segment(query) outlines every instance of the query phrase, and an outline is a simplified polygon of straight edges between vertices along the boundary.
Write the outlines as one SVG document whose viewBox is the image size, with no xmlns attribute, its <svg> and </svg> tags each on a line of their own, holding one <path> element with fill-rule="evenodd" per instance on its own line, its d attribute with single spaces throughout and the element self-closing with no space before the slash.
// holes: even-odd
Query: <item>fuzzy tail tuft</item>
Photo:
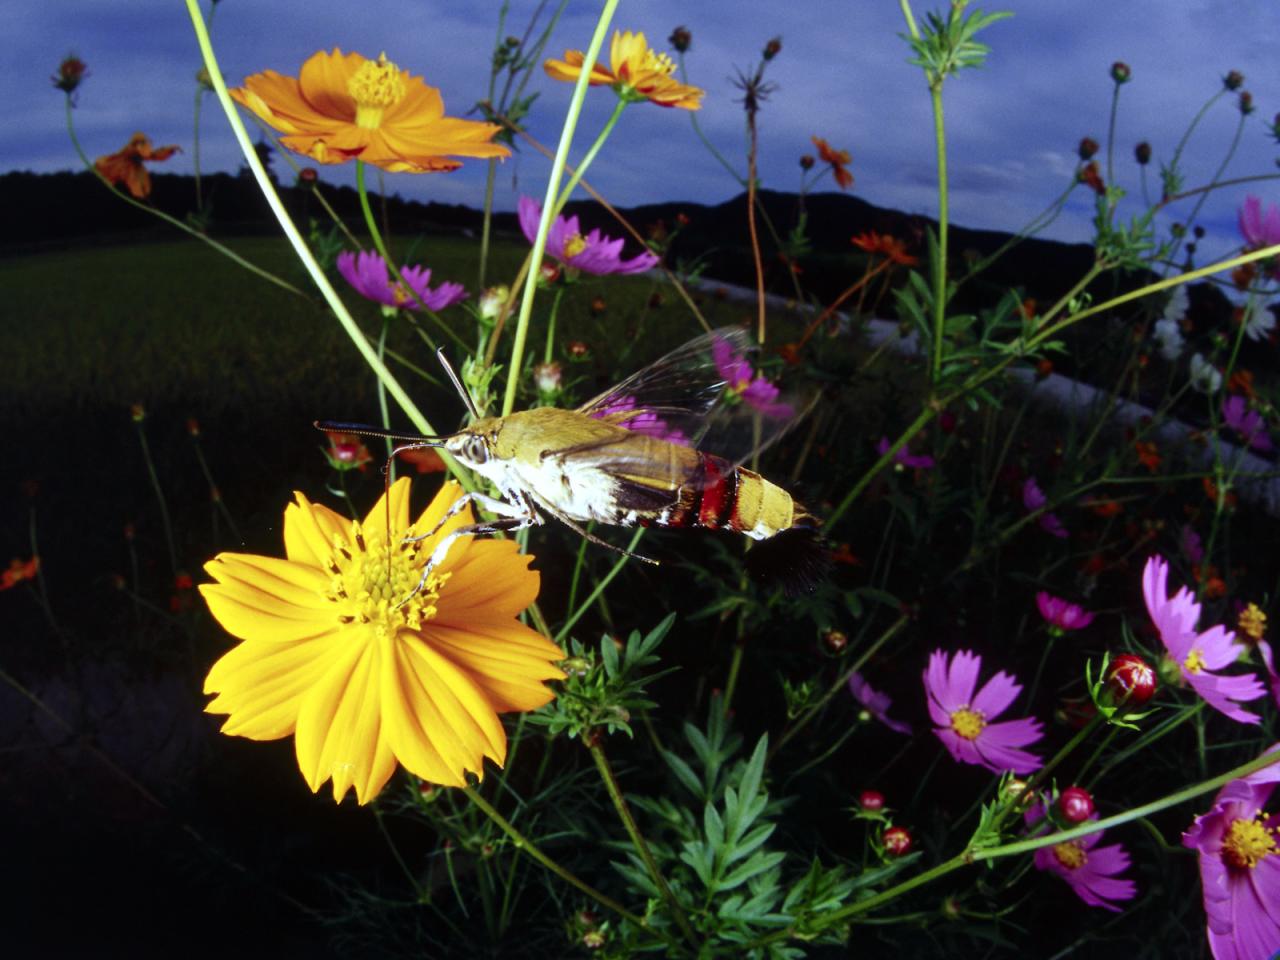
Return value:
<svg viewBox="0 0 1280 960">
<path fill-rule="evenodd" d="M 748 572 L 753 579 L 766 585 L 781 584 L 787 596 L 793 598 L 803 593 L 811 593 L 828 574 L 831 565 L 830 550 L 816 528 L 797 525 L 756 543 L 747 552 L 745 561 Z"/>
</svg>

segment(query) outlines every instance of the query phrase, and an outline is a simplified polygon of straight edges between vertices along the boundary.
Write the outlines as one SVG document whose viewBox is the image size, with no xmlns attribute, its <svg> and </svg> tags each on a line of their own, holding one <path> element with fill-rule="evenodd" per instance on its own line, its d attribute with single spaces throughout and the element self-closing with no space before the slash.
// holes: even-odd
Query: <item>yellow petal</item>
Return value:
<svg viewBox="0 0 1280 960">
<path fill-rule="evenodd" d="M 553 664 L 566 656 L 559 648 L 536 632 L 515 621 L 502 623 L 470 624 L 465 627 L 452 627 L 434 623 L 423 633 L 425 641 L 443 656 L 466 671 L 474 683 L 484 690 L 493 709 L 499 712 L 521 711 L 535 709 L 550 701 L 556 695 L 542 681 L 564 678 L 564 673 Z"/>
<path fill-rule="evenodd" d="M 477 616 L 486 619 L 513 617 L 523 611 L 537 598 L 541 575 L 527 568 L 533 557 L 519 555 L 517 544 L 511 540 L 471 540 L 467 553 L 455 557 L 452 550 L 445 568 L 452 574 L 442 591 L 438 618 L 449 623 L 462 623 Z"/>
<path fill-rule="evenodd" d="M 287 559 L 321 568 L 326 567 L 330 560 L 336 537 L 349 542 L 351 537 L 352 522 L 322 505 L 312 504 L 301 492 L 295 492 L 296 502 L 287 506 L 284 515 L 284 536 Z"/>
<path fill-rule="evenodd" d="M 378 499 L 361 524 L 367 538 L 376 532 L 380 541 L 389 529 L 393 537 L 397 537 L 409 526 L 409 498 L 411 485 L 408 477 L 401 477 Z"/>
<path fill-rule="evenodd" d="M 201 584 L 199 590 L 216 620 L 231 634 L 239 639 L 269 642 L 286 642 L 318 637 L 339 624 L 333 612 L 316 608 L 287 604 L 262 592 L 239 585 L 235 587 L 219 584 Z"/>
<path fill-rule="evenodd" d="M 339 801 L 351 786 L 356 785 L 358 797 L 371 798 L 383 784 L 372 781 L 379 736 L 378 646 L 370 629 L 350 630 L 345 647 L 328 661 L 328 668 L 302 699 L 295 734 L 295 747 L 300 769 L 312 790 L 317 792 L 325 780 L 332 778 L 335 799 Z"/>
<path fill-rule="evenodd" d="M 251 554 L 221 553 L 205 566 L 205 570 L 221 584 L 239 595 L 246 589 L 267 595 L 285 605 L 323 609 L 328 602 L 324 598 L 332 576 L 318 567 L 279 558 Z"/>
</svg>

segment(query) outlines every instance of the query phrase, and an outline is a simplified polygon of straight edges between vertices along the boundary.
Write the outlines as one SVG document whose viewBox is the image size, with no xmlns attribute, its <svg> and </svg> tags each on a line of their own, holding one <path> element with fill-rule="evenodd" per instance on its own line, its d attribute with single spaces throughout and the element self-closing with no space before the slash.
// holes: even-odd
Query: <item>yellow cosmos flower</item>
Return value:
<svg viewBox="0 0 1280 960">
<path fill-rule="evenodd" d="M 297 495 L 284 514 L 285 559 L 223 552 L 204 567 L 217 582 L 199 587 L 214 617 L 241 642 L 212 666 L 204 692 L 217 695 L 206 711 L 227 716 L 222 732 L 264 741 L 294 735 L 298 765 L 313 792 L 331 778 L 335 801 L 353 787 L 361 805 L 375 797 L 399 764 L 419 777 L 441 785 L 464 786 L 467 771 L 481 777 L 484 756 L 502 765 L 507 741 L 497 713 L 534 710 L 554 697 L 543 681 L 565 676 L 554 664 L 565 656 L 557 646 L 515 619 L 536 597 L 540 580 L 514 542 L 460 537 L 420 591 L 415 592 L 426 559 L 444 535 L 473 520 L 469 506 L 432 537 L 411 544 L 409 538 L 429 533 L 463 492 L 456 482 L 448 482 L 414 523 L 410 524 L 408 478 L 401 478 L 360 523 Z"/>
<path fill-rule="evenodd" d="M 676 66 L 667 54 L 657 52 L 648 47 L 644 33 L 615 32 L 611 47 L 611 70 L 597 63 L 592 67 L 589 84 L 593 86 L 609 85 L 624 99 L 635 101 L 648 100 L 661 106 L 695 110 L 700 108 L 703 89 L 680 83 L 672 77 Z M 554 79 L 573 82 L 580 76 L 585 59 L 582 51 L 566 50 L 563 60 L 549 59 L 543 64 L 547 74 Z"/>
<path fill-rule="evenodd" d="M 336 47 L 331 54 L 317 52 L 303 64 L 297 79 L 268 70 L 246 77 L 243 87 L 230 89 L 231 96 L 281 133 L 284 145 L 321 163 L 338 164 L 355 158 L 393 172 L 433 172 L 457 169 L 462 163 L 449 155 L 484 158 L 509 156 L 508 148 L 489 142 L 500 129 L 495 125 L 444 116 L 444 106 L 438 89 L 402 70 L 382 54 L 375 62 L 357 53 L 344 54 Z"/>
</svg>

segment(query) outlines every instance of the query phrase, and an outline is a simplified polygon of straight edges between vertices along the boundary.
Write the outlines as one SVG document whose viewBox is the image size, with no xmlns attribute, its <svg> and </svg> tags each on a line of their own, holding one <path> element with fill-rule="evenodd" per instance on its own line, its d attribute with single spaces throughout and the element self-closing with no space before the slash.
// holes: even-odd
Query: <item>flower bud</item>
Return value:
<svg viewBox="0 0 1280 960">
<path fill-rule="evenodd" d="M 318 171 L 313 167 L 303 167 L 298 174 L 298 178 L 301 183 L 308 184 L 314 184 L 318 179 Z"/>
<path fill-rule="evenodd" d="M 584 342 L 579 340 L 569 341 L 566 348 L 571 358 L 578 360 L 584 359 L 589 354 L 589 346 Z"/>
<path fill-rule="evenodd" d="M 803 171 L 807 171 L 813 168 L 816 161 L 814 156 L 806 154 L 800 157 L 799 163 Z"/>
<path fill-rule="evenodd" d="M 846 649 L 848 644 L 848 638 L 843 632 L 835 629 L 830 629 L 823 632 L 821 639 L 823 646 L 827 653 L 834 655 L 838 655 Z"/>
<path fill-rule="evenodd" d="M 557 362 L 553 361 L 549 363 L 538 364 L 533 369 L 533 374 L 537 390 L 542 395 L 554 395 L 560 391 L 562 383 L 562 366 Z"/>
<path fill-rule="evenodd" d="M 554 284 L 561 276 L 561 270 L 558 264 L 551 261 L 545 261 L 541 266 L 539 270 L 539 281 L 541 284 L 548 285 Z"/>
<path fill-rule="evenodd" d="M 859 805 L 863 810 L 874 811 L 881 810 L 885 804 L 885 798 L 883 794 L 878 791 L 872 790 L 863 790 L 859 795 Z"/>
<path fill-rule="evenodd" d="M 906 828 L 899 826 L 891 826 L 883 833 L 882 840 L 885 853 L 892 857 L 901 857 L 910 851 L 913 843 L 913 839 L 910 833 Z"/>
<path fill-rule="evenodd" d="M 212 79 L 207 67 L 202 66 L 195 72 L 195 81 L 202 91 L 212 92 L 215 90 Z"/>
<path fill-rule="evenodd" d="M 1123 654 L 1112 661 L 1107 676 L 1107 685 L 1111 692 L 1120 702 L 1135 706 L 1142 705 L 1151 699 L 1157 686 L 1157 680 L 1155 672 L 1145 660 L 1135 654 Z"/>
<path fill-rule="evenodd" d="M 1110 75 L 1112 79 L 1117 85 L 1127 83 L 1131 78 L 1131 69 L 1128 64 L 1121 61 L 1115 61 L 1110 68 Z"/>
<path fill-rule="evenodd" d="M 590 306 L 590 310 L 593 315 L 599 315 L 604 313 L 607 307 L 605 299 L 601 296 L 595 296 L 591 302 Z"/>
<path fill-rule="evenodd" d="M 192 437 L 199 437 L 201 432 L 199 422 L 194 418 L 188 418 L 186 422 L 186 427 L 188 434 Z"/>
<path fill-rule="evenodd" d="M 135 403 L 130 405 L 130 415 L 133 421 L 139 423 L 146 419 L 146 411 L 143 403 Z"/>
<path fill-rule="evenodd" d="M 1225 89 L 1229 91 L 1235 91 L 1241 88 L 1244 82 L 1244 77 L 1239 71 L 1231 70 L 1222 78 Z"/>
<path fill-rule="evenodd" d="M 73 94 L 83 80 L 88 76 L 87 66 L 76 54 L 68 54 L 59 64 L 57 73 L 50 78 L 55 88 L 62 90 L 68 94 Z"/>
<path fill-rule="evenodd" d="M 673 49 L 680 53 L 687 52 L 690 48 L 692 40 L 691 32 L 685 26 L 681 25 L 674 29 L 668 39 L 669 43 Z"/>
<path fill-rule="evenodd" d="M 586 930 L 582 935 L 581 940 L 582 946 L 590 951 L 598 950 L 605 945 L 605 936 L 600 930 L 596 929 Z"/>
<path fill-rule="evenodd" d="M 489 320 L 495 320 L 500 314 L 510 297 L 510 289 L 505 284 L 484 289 L 479 298 L 479 312 L 482 319 Z"/>
<path fill-rule="evenodd" d="M 1077 152 L 1080 159 L 1086 161 L 1096 155 L 1099 149 L 1099 143 L 1091 137 L 1085 136 L 1079 143 Z"/>
<path fill-rule="evenodd" d="M 782 48 L 781 37 L 774 37 L 767 42 L 762 52 L 763 60 L 769 61 L 776 57 Z"/>
<path fill-rule="evenodd" d="M 1144 141 L 1136 145 L 1134 152 L 1135 158 L 1138 164 L 1146 166 L 1150 161 L 1152 156 L 1152 148 L 1150 144 Z"/>
<path fill-rule="evenodd" d="M 1067 823 L 1078 824 L 1088 820 L 1094 811 L 1093 799 L 1088 791 L 1078 786 L 1071 786 L 1062 791 L 1057 802 L 1058 812 Z"/>
<path fill-rule="evenodd" d="M 1255 111 L 1251 92 L 1242 90 L 1239 94 L 1238 103 L 1238 109 L 1243 116 L 1247 116 Z"/>
</svg>

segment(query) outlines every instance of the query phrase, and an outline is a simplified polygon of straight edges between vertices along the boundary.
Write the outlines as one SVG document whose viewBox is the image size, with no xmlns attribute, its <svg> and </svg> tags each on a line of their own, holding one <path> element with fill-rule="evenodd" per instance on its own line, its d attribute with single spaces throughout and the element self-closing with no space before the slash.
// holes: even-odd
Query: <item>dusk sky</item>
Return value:
<svg viewBox="0 0 1280 960">
<path fill-rule="evenodd" d="M 1169 159 L 1187 123 L 1232 69 L 1242 72 L 1256 104 L 1225 177 L 1275 173 L 1280 150 L 1267 130 L 1280 105 L 1280 15 L 1273 0 L 1116 0 L 1063 3 L 1009 0 L 984 7 L 1015 13 L 983 34 L 992 51 L 986 68 L 964 72 L 946 87 L 954 223 L 1014 231 L 1048 204 L 1069 181 L 1082 135 L 1106 142 L 1112 61 L 1127 61 L 1134 73 L 1121 98 L 1115 156 L 1117 181 L 1140 197 L 1133 145 L 1146 139 L 1155 149 L 1147 184 L 1157 194 L 1159 163 Z M 658 50 L 678 24 L 692 31 L 688 79 L 708 91 L 699 122 L 718 149 L 744 168 L 745 126 L 731 77 L 757 60 L 766 40 L 780 34 L 784 47 L 767 74 L 777 87 L 761 113 L 761 174 L 765 187 L 792 191 L 799 185 L 798 161 L 815 133 L 853 154 L 854 193 L 875 204 L 933 216 L 937 208 L 928 94 L 918 69 L 908 65 L 899 5 L 888 0 L 804 0 L 786 6 L 763 0 L 650 1 L 621 3 L 614 26 L 644 31 Z M 195 72 L 200 60 L 182 0 L 65 0 L 11 5 L 6 15 L 9 55 L 0 60 L 0 79 L 8 93 L 0 109 L 0 170 L 62 171 L 77 164 L 63 126 L 61 95 L 48 81 L 60 58 L 73 50 L 88 63 L 91 75 L 78 94 L 77 128 L 90 156 L 115 151 L 137 130 L 185 151 L 159 169 L 190 173 Z M 369 0 L 357 8 L 348 3 L 222 0 L 214 18 L 214 38 L 224 73 L 232 84 L 265 67 L 293 76 L 309 54 L 334 47 L 388 57 L 441 89 L 449 113 L 464 114 L 484 93 L 500 3 Z M 696 139 L 687 112 L 641 104 L 630 108 L 588 178 L 618 205 L 670 200 L 720 202 L 741 189 Z M 1183 155 L 1187 186 L 1205 183 L 1222 161 L 1239 119 L 1232 94 L 1214 103 Z M 452 175 L 388 175 L 388 190 L 419 199 L 480 205 L 485 164 L 474 160 Z M 1227 251 L 1236 243 L 1235 210 L 1247 190 L 1280 202 L 1280 182 L 1225 189 L 1210 199 L 1200 220 L 1211 232 L 1201 249 Z M 518 190 L 541 196 L 549 163 L 527 148 L 500 168 L 498 207 L 513 210 Z M 214 97 L 208 96 L 201 127 L 203 169 L 233 171 L 241 160 Z M 530 88 L 542 91 L 528 123 L 532 134 L 552 146 L 572 87 L 538 74 Z M 574 0 L 553 35 L 548 54 L 586 47 L 600 4 Z M 1087 240 L 1092 196 L 1082 189 L 1047 237 Z M 573 155 L 580 156 L 608 114 L 614 95 L 592 90 Z M 512 0 L 506 33 L 520 33 L 536 2 Z M 327 182 L 350 183 L 351 167 L 323 168 Z M 1165 217 L 1165 224 L 1188 215 L 1186 203 Z M 828 177 L 816 189 L 835 189 Z"/>
</svg>

